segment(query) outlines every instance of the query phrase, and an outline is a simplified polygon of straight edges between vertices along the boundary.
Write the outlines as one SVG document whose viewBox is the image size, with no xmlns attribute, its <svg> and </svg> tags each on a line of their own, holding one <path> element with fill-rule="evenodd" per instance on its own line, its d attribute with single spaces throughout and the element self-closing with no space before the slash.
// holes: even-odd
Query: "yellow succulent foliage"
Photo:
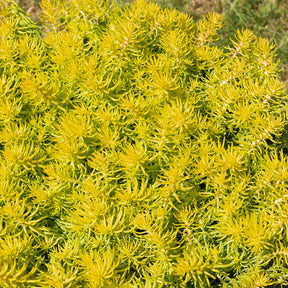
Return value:
<svg viewBox="0 0 288 288">
<path fill-rule="evenodd" d="M 37 26 L 13 0 L 0 0 L 0 287 L 35 288 L 96 288 L 236 287 L 266 287 L 288 283 L 288 229 L 287 96 L 284 85 L 277 77 L 276 47 L 266 39 L 258 38 L 249 30 L 239 30 L 226 48 L 217 45 L 223 23 L 223 16 L 212 12 L 196 23 L 191 16 L 158 5 L 146 0 L 138 0 L 123 7 L 111 0 L 42 0 L 41 5 L 41 26 Z"/>
</svg>

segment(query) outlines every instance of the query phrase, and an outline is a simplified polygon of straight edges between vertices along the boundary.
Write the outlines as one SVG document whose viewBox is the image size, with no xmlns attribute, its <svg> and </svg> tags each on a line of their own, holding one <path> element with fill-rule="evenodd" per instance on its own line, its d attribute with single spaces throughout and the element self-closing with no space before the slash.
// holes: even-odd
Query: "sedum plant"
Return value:
<svg viewBox="0 0 288 288">
<path fill-rule="evenodd" d="M 77 287 L 154 287 L 265 287 L 288 283 L 288 193 L 286 97 L 283 84 L 278 80 L 274 46 L 266 39 L 258 38 L 249 30 L 238 31 L 228 48 L 219 48 L 215 44 L 224 21 L 220 15 L 212 12 L 197 23 L 189 16 L 174 10 L 162 9 L 154 3 L 138 0 L 123 9 L 108 1 L 78 0 L 42 0 L 41 29 L 11 0 L 0 0 L 0 243 L 0 287 L 72 288 Z"/>
</svg>

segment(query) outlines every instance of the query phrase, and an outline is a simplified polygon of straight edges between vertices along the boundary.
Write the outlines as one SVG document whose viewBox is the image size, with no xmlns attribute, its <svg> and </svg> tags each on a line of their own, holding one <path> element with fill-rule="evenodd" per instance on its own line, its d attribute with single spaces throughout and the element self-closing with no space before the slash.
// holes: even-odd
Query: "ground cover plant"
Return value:
<svg viewBox="0 0 288 288">
<path fill-rule="evenodd" d="M 0 5 L 0 271 L 0 287 L 231 287 L 270 287 L 288 283 L 288 212 L 287 131 L 287 97 L 283 84 L 278 78 L 278 66 L 275 57 L 275 46 L 266 39 L 257 37 L 249 30 L 238 31 L 228 48 L 220 48 L 214 44 L 221 33 L 223 17 L 213 12 L 195 23 L 191 16 L 142 0 L 138 0 L 123 10 L 114 3 L 86 0 L 58 1 L 43 0 L 41 4 L 42 31 L 14 1 L 2 1 Z"/>
<path fill-rule="evenodd" d="M 252 30 L 259 37 L 268 38 L 270 42 L 277 44 L 277 51 L 278 57 L 281 61 L 279 75 L 280 79 L 285 83 L 287 89 L 288 79 L 288 9 L 288 2 L 285 0 L 236 0 L 234 1 L 228 0 L 158 0 L 156 2 L 162 7 L 175 8 L 182 12 L 189 13 L 197 21 L 210 12 L 216 12 L 222 15 L 225 23 L 226 23 L 221 30 L 220 38 L 217 44 L 221 47 L 230 45 L 230 38 L 236 34 L 237 30 L 248 29 Z M 38 17 L 40 12 L 40 0 L 16 0 L 16 2 L 28 12 L 33 20 L 39 23 Z M 117 0 L 120 6 L 130 5 L 134 1 L 128 0 Z"/>
<path fill-rule="evenodd" d="M 278 57 L 281 61 L 280 66 L 281 69 L 279 77 L 285 82 L 287 88 L 288 80 L 288 8 L 288 1 L 284 0 L 199 0 L 157 0 L 163 7 L 177 8 L 180 11 L 188 13 L 198 20 L 204 15 L 210 12 L 217 12 L 221 14 L 226 24 L 221 31 L 221 37 L 217 44 L 223 47 L 230 44 L 230 38 L 239 30 L 247 28 L 251 29 L 258 36 L 268 38 L 270 42 L 276 43 L 278 49 L 277 51 Z"/>
<path fill-rule="evenodd" d="M 281 69 L 279 77 L 284 81 L 287 88 L 288 80 L 288 9 L 288 2 L 285 0 L 238 0 L 234 1 L 226 0 L 210 0 L 206 1 L 198 0 L 186 1 L 184 0 L 182 5 L 181 11 L 187 11 L 198 19 L 201 14 L 209 13 L 206 11 L 216 11 L 223 15 L 226 24 L 223 28 L 221 38 L 219 42 L 219 46 L 224 46 L 229 45 L 229 38 L 233 36 L 238 29 L 247 28 L 251 29 L 258 36 L 264 37 L 269 39 L 269 41 L 275 43 L 277 46 L 278 59 L 281 59 L 280 67 Z"/>
</svg>

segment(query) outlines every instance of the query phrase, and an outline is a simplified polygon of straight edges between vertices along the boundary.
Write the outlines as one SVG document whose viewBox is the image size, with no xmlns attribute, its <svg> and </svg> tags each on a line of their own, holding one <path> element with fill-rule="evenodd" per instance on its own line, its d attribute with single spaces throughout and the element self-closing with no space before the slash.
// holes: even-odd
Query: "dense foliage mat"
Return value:
<svg viewBox="0 0 288 288">
<path fill-rule="evenodd" d="M 122 10 L 115 4 L 90 0 L 42 1 L 41 29 L 12 1 L 1 0 L 0 8 L 0 287 L 209 287 L 261 287 L 288 282 L 288 176 L 287 167 L 286 96 L 283 85 L 277 78 L 277 64 L 274 60 L 275 48 L 267 39 L 256 38 L 250 30 L 239 31 L 228 48 L 216 47 L 217 32 L 223 25 L 221 15 L 213 13 L 195 24 L 192 18 L 175 10 L 162 10 L 158 5 L 139 0 Z"/>
</svg>

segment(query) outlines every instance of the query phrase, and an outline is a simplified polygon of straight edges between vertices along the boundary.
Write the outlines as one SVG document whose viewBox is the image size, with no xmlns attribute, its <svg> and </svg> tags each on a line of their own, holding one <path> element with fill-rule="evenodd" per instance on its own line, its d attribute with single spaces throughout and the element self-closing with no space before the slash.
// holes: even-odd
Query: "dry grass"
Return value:
<svg viewBox="0 0 288 288">
<path fill-rule="evenodd" d="M 15 2 L 19 4 L 22 8 L 24 8 L 33 20 L 34 21 L 38 23 L 39 23 L 39 18 L 38 18 L 40 11 L 40 7 L 39 2 L 41 1 L 31 0 L 15 0 Z"/>
</svg>

